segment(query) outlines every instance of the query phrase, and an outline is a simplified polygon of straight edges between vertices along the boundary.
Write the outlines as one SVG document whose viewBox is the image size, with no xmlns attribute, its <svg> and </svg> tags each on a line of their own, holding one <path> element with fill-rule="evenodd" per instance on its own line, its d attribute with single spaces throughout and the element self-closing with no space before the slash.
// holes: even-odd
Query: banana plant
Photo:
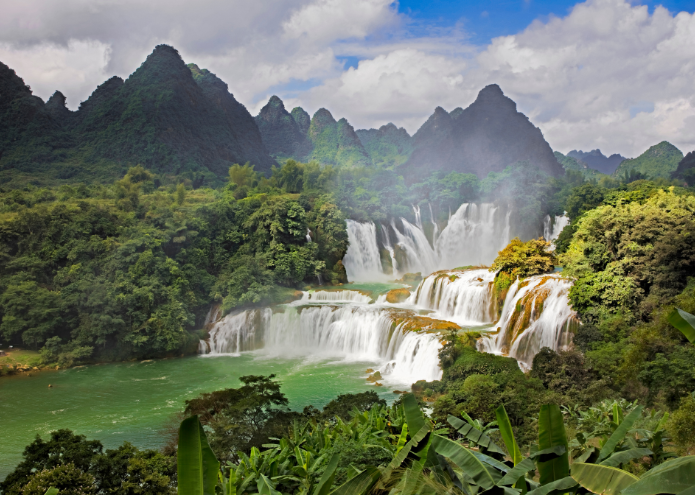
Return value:
<svg viewBox="0 0 695 495">
<path fill-rule="evenodd" d="M 46 491 L 45 495 L 57 495 L 59 494 L 59 490 L 53 487 L 51 487 Z"/>
<path fill-rule="evenodd" d="M 668 319 L 669 323 L 682 332 L 687 339 L 692 343 L 695 344 L 695 316 L 678 308 L 674 308 L 674 310 L 669 314 Z"/>
<path fill-rule="evenodd" d="M 204 431 L 197 415 L 183 420 L 180 426 L 177 456 L 178 492 L 182 495 L 215 495 L 215 488 L 217 484 L 220 465 L 214 454 L 210 448 Z"/>
</svg>

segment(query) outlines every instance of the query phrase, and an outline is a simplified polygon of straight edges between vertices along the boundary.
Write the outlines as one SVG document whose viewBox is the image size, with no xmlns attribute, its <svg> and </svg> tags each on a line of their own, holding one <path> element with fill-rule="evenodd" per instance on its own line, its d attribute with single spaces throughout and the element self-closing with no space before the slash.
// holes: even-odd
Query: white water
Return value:
<svg viewBox="0 0 695 495">
<path fill-rule="evenodd" d="M 448 272 L 444 274 L 436 273 L 429 276 L 424 279 L 406 302 L 411 305 L 435 310 L 431 317 L 453 321 L 463 326 L 485 325 L 494 322 L 496 318 L 492 286 L 496 274 L 486 269 L 473 270 Z"/>
<path fill-rule="evenodd" d="M 556 275 L 537 275 L 526 280 L 521 285 L 517 280 L 509 289 L 498 324 L 498 332 L 484 337 L 478 341 L 478 349 L 485 352 L 507 355 L 516 359 L 525 370 L 530 368 L 534 356 L 545 346 L 557 351 L 567 349 L 571 341 L 571 325 L 577 322 L 577 315 L 570 307 L 568 297 L 571 282 Z M 524 322 L 528 315 L 528 325 Z"/>
<path fill-rule="evenodd" d="M 311 306 L 285 306 L 283 311 L 274 313 L 270 309 L 250 310 L 228 315 L 217 323 L 210 332 L 209 341 L 201 341 L 199 348 L 201 353 L 209 356 L 236 355 L 245 351 L 259 350 L 270 356 L 304 356 L 310 359 L 331 359 L 377 363 L 373 368 L 380 371 L 385 383 L 409 385 L 418 380 L 436 380 L 442 377 L 439 365 L 438 352 L 441 347 L 439 335 L 423 332 L 403 331 L 403 322 L 394 329 L 394 315 L 384 308 L 354 300 L 348 304 L 339 306 L 314 302 Z M 356 293 L 364 297 L 355 291 L 342 291 Z"/>
<path fill-rule="evenodd" d="M 385 236 L 384 248 L 391 253 L 394 269 L 393 278 L 408 272 L 421 272 L 424 276 L 436 270 L 447 269 L 467 265 L 487 265 L 493 261 L 498 251 L 505 247 L 510 240 L 510 209 L 492 204 L 483 204 L 479 205 L 466 203 L 462 205 L 450 218 L 446 227 L 439 233 L 430 206 L 430 217 L 434 226 L 433 237 L 434 247 L 425 235 L 419 206 L 413 206 L 416 221 L 415 225 L 402 218 L 398 223 L 392 220 L 389 227 L 384 229 Z M 350 281 L 377 281 L 389 278 L 383 271 L 380 259 L 375 226 L 371 223 L 362 223 L 349 220 L 347 226 L 349 242 L 348 251 L 343 261 Z M 404 253 L 401 265 L 396 265 L 394 252 L 396 246 L 391 247 L 391 235 L 400 251 Z"/>
<path fill-rule="evenodd" d="M 347 303 L 356 302 L 358 303 L 369 304 L 372 298 L 357 291 L 349 290 L 337 290 L 335 291 L 313 291 L 303 292 L 303 295 L 301 299 L 291 304 L 296 305 L 318 302 Z"/>
<path fill-rule="evenodd" d="M 349 281 L 370 281 L 385 280 L 386 276 L 383 274 L 380 257 L 379 249 L 377 244 L 376 231 L 375 225 L 371 222 L 365 223 L 358 222 L 351 220 L 346 220 L 349 245 L 343 261 Z"/>
<path fill-rule="evenodd" d="M 544 238 L 549 242 L 553 241 L 557 239 L 564 228 L 570 223 L 570 219 L 565 214 L 561 216 L 555 216 L 553 220 L 548 214 L 544 219 Z"/>
</svg>

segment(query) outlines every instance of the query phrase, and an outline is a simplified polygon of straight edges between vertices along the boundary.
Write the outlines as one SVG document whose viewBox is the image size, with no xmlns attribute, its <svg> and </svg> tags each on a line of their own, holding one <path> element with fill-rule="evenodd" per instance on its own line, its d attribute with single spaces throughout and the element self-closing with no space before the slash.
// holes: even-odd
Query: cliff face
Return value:
<svg viewBox="0 0 695 495">
<path fill-rule="evenodd" d="M 2 143 L 2 168 L 38 174 L 42 180 L 77 177 L 81 180 L 112 180 L 130 166 L 138 163 L 158 173 L 188 177 L 199 183 L 215 183 L 226 178 L 228 168 L 235 163 L 252 162 L 258 171 L 269 173 L 274 162 L 263 146 L 260 133 L 251 115 L 227 90 L 227 85 L 210 72 L 195 66 L 187 67 L 175 49 L 161 44 L 126 81 L 115 76 L 98 87 L 76 112 L 70 112 L 65 106 L 65 97 L 57 91 L 47 103 L 33 96 L 18 76 L 3 64 L 0 69 L 0 112 L 3 129 L 1 140 L 9 138 L 13 152 Z"/>
<path fill-rule="evenodd" d="M 585 152 L 580 150 L 573 150 L 568 153 L 567 156 L 583 162 L 590 168 L 597 170 L 602 173 L 609 175 L 613 174 L 622 161 L 624 161 L 626 158 L 618 154 L 614 154 L 608 157 L 605 156 L 598 148 L 589 152 Z"/>
<path fill-rule="evenodd" d="M 528 161 L 547 174 L 558 176 L 564 173 L 562 166 L 558 163 L 550 147 L 543 137 L 541 131 L 530 122 L 526 116 L 516 110 L 516 104 L 503 94 L 498 85 L 490 85 L 481 90 L 476 100 L 466 109 L 457 108 L 449 114 L 439 106 L 413 137 L 414 150 L 408 161 L 400 168 L 408 180 L 416 180 L 433 171 L 473 173 L 482 178 L 491 172 L 499 172 L 520 161 Z"/>
</svg>

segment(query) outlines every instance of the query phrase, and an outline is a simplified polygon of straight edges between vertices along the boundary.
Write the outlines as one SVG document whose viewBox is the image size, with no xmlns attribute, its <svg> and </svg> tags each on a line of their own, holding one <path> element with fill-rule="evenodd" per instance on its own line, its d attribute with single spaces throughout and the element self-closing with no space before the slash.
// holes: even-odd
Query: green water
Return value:
<svg viewBox="0 0 695 495">
<path fill-rule="evenodd" d="M 202 393 L 240 385 L 238 376 L 276 373 L 292 409 L 299 410 L 310 404 L 320 408 L 339 394 L 376 390 L 384 398 L 391 401 L 396 397 L 387 386 L 376 388 L 366 383 L 366 369 L 376 364 L 368 362 L 354 363 L 298 360 L 270 359 L 258 354 L 245 354 L 238 357 L 195 357 L 147 362 L 98 365 L 25 376 L 5 377 L 0 380 L 0 480 L 4 478 L 20 462 L 23 449 L 38 433 L 45 438 L 51 430 L 69 428 L 92 439 L 98 439 L 108 448 L 114 448 L 127 440 L 141 448 L 158 448 L 168 441 L 162 432 L 175 414 L 181 410 L 185 400 Z"/>
</svg>

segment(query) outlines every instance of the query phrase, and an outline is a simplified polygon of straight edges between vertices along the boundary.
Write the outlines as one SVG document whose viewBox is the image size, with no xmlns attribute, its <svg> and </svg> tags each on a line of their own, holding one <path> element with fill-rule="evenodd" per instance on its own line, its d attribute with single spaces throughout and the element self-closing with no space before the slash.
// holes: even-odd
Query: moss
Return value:
<svg viewBox="0 0 695 495">
<path fill-rule="evenodd" d="M 386 298 L 387 302 L 394 304 L 401 303 L 405 301 L 410 295 L 410 291 L 404 288 L 396 289 L 391 290 L 387 293 Z"/>
</svg>

